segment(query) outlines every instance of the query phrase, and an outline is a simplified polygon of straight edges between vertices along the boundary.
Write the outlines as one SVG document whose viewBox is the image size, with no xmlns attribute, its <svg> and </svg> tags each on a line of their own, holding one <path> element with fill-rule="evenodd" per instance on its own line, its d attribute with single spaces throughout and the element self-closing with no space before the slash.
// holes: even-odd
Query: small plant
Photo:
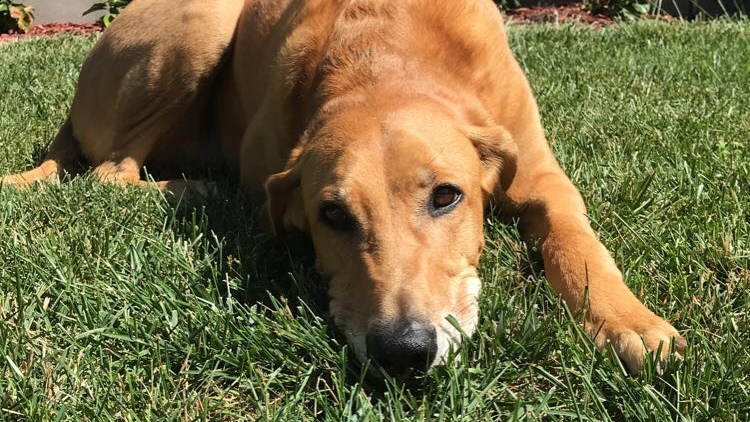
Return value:
<svg viewBox="0 0 750 422">
<path fill-rule="evenodd" d="M 511 10 L 521 6 L 521 4 L 520 0 L 493 0 L 495 4 L 497 4 L 501 9 L 506 10 Z"/>
<path fill-rule="evenodd" d="M 106 0 L 95 3 L 87 10 L 82 14 L 85 15 L 93 12 L 105 10 L 105 12 L 99 22 L 105 27 L 108 27 L 115 18 L 132 0 Z"/>
<path fill-rule="evenodd" d="M 650 11 L 651 4 L 646 0 L 584 0 L 584 7 L 592 13 L 604 14 L 608 16 L 628 18 L 642 16 Z"/>
<path fill-rule="evenodd" d="M 17 32 L 26 32 L 30 27 L 34 18 L 33 8 L 20 3 L 15 3 L 10 0 L 0 0 L 0 33 Z"/>
</svg>

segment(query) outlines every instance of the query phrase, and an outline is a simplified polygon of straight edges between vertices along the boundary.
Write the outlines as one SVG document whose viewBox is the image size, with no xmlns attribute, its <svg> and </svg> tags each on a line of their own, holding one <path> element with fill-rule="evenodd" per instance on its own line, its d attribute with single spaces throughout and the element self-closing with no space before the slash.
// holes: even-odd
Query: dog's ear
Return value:
<svg viewBox="0 0 750 422">
<path fill-rule="evenodd" d="M 517 159 L 517 147 L 510 134 L 500 125 L 487 126 L 489 127 L 470 126 L 464 130 L 478 152 L 482 165 L 481 186 L 487 198 L 497 191 L 498 183 L 503 192 L 507 190 L 515 176 Z"/>
<path fill-rule="evenodd" d="M 303 158 L 298 156 L 291 159 L 290 163 L 284 171 L 269 176 L 265 184 L 266 201 L 263 208 L 262 222 L 261 223 L 264 230 L 275 235 L 290 229 L 299 230 L 305 232 L 309 229 L 304 207 L 304 202 L 301 190 L 301 178 Z"/>
</svg>

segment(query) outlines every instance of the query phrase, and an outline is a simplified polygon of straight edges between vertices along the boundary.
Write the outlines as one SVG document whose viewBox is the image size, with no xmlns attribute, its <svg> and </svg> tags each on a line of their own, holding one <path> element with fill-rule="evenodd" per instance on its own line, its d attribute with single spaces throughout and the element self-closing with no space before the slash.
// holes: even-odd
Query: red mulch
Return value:
<svg viewBox="0 0 750 422">
<path fill-rule="evenodd" d="M 0 34 L 0 42 L 23 38 L 52 35 L 63 33 L 67 33 L 77 35 L 83 35 L 88 34 L 102 30 L 101 26 L 97 24 L 82 24 L 60 23 L 49 23 L 51 24 L 37 25 L 32 26 L 28 32 L 24 33 L 20 33 Z"/>
<path fill-rule="evenodd" d="M 584 9 L 583 4 L 575 0 L 557 0 L 556 5 L 547 5 L 531 7 L 522 7 L 512 10 L 505 11 L 506 19 L 509 22 L 525 24 L 540 23 L 570 23 L 575 22 L 596 27 L 598 28 L 615 23 L 617 20 L 610 16 L 602 14 L 594 14 Z M 647 19 L 658 19 L 664 21 L 672 21 L 674 17 L 664 14 L 657 17 L 649 14 L 644 16 Z"/>
</svg>

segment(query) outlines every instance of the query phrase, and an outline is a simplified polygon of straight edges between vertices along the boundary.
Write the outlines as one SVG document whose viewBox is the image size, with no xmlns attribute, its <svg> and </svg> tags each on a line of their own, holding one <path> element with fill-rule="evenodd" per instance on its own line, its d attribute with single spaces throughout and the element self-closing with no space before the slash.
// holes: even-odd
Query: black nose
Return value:
<svg viewBox="0 0 750 422">
<path fill-rule="evenodd" d="M 435 358 L 437 350 L 436 330 L 430 323 L 411 320 L 400 320 L 376 325 L 371 328 L 366 337 L 367 354 L 392 375 L 400 374 L 409 369 L 415 369 L 424 370 L 430 367 Z"/>
</svg>

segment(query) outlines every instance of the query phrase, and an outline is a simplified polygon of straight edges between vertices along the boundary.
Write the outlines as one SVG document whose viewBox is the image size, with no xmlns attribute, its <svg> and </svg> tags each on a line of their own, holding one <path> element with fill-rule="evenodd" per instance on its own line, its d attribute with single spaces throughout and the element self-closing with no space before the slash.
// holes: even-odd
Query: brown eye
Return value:
<svg viewBox="0 0 750 422">
<path fill-rule="evenodd" d="M 320 220 L 334 230 L 343 231 L 347 231 L 354 228 L 354 222 L 347 211 L 339 204 L 331 203 L 322 206 L 320 212 Z"/>
<path fill-rule="evenodd" d="M 449 212 L 462 200 L 462 192 L 457 187 L 450 185 L 441 185 L 434 189 L 432 197 L 432 212 L 433 216 L 439 216 Z"/>
<path fill-rule="evenodd" d="M 344 221 L 347 217 L 343 210 L 336 206 L 329 206 L 325 208 L 324 213 L 325 217 L 328 221 L 333 222 L 340 223 Z"/>
</svg>

